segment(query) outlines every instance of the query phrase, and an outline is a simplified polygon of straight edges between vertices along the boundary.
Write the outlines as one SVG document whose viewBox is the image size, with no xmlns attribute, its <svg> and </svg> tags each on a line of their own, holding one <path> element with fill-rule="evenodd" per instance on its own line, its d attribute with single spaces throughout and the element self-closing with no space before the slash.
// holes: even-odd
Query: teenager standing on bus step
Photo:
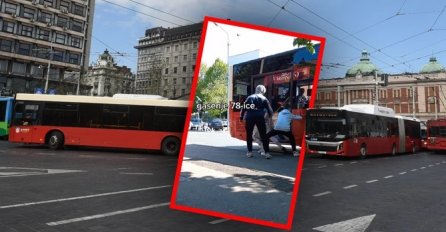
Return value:
<svg viewBox="0 0 446 232">
<path fill-rule="evenodd" d="M 245 120 L 246 138 L 248 152 L 247 153 L 247 157 L 252 157 L 252 146 L 254 125 L 259 131 L 260 136 L 262 140 L 264 152 L 260 154 L 268 159 L 271 158 L 269 151 L 269 147 L 268 138 L 266 135 L 266 129 L 264 116 L 265 112 L 271 117 L 273 113 L 272 109 L 268 100 L 264 95 L 266 92 L 266 88 L 262 85 L 258 85 L 255 90 L 255 94 L 248 96 L 243 105 L 240 116 L 240 120 Z"/>
<path fill-rule="evenodd" d="M 298 120 L 302 119 L 302 117 L 298 115 L 294 115 L 290 112 L 289 108 L 290 108 L 288 103 L 284 103 L 286 104 L 280 109 L 279 110 L 278 118 L 273 130 L 268 133 L 267 136 L 268 138 L 277 135 L 283 135 L 288 137 L 289 138 L 293 153 L 294 156 L 299 156 L 299 154 L 296 150 L 295 139 L 291 129 L 291 123 L 293 119 Z"/>
</svg>

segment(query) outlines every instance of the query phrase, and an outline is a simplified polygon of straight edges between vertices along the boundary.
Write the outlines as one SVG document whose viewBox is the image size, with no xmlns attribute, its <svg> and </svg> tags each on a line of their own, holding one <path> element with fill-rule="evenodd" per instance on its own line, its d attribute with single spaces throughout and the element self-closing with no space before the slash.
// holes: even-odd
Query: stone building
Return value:
<svg viewBox="0 0 446 232">
<path fill-rule="evenodd" d="M 107 49 L 104 53 L 99 56 L 97 61 L 95 65 L 89 68 L 87 73 L 83 80 L 84 85 L 92 86 L 89 95 L 96 96 L 111 96 L 118 93 L 128 94 L 133 93 L 134 87 L 134 76 L 129 68 L 125 66 L 118 66 L 115 62 L 112 56 Z"/>
<path fill-rule="evenodd" d="M 66 78 L 65 73 L 84 70 L 88 67 L 88 57 L 90 52 L 92 24 L 95 0 L 0 0 L 0 88 L 7 89 L 13 92 L 34 92 L 38 89 L 43 91 L 48 79 L 48 89 L 55 90 L 58 94 L 76 93 L 77 82 Z"/>
<path fill-rule="evenodd" d="M 366 51 L 363 52 L 359 63 L 348 69 L 344 78 L 325 79 L 319 80 L 318 88 L 315 107 L 334 106 L 342 106 L 348 104 L 377 104 L 381 106 L 392 108 L 397 114 L 412 117 L 416 117 L 423 121 L 430 119 L 441 117 L 446 117 L 446 70 L 433 56 L 430 60 L 418 73 L 411 73 L 393 74 L 388 76 L 388 85 L 384 86 L 381 77 L 382 72 L 371 62 Z"/>
<path fill-rule="evenodd" d="M 141 38 L 135 47 L 138 51 L 138 62 L 135 89 L 137 94 L 146 94 L 161 95 L 173 99 L 188 99 L 190 93 L 195 67 L 202 27 L 202 23 L 199 23 L 190 25 L 173 28 L 169 28 L 157 27 L 146 30 L 145 37 Z"/>
</svg>

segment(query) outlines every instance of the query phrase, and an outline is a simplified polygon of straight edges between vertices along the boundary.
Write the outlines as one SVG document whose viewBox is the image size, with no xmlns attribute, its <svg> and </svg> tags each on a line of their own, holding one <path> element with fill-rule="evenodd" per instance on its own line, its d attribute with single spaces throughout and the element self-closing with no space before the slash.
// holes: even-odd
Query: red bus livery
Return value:
<svg viewBox="0 0 446 232">
<path fill-rule="evenodd" d="M 427 123 L 427 148 L 428 150 L 439 151 L 446 151 L 446 119 L 444 118 L 442 119 L 428 120 Z"/>
<path fill-rule="evenodd" d="M 58 149 L 66 145 L 123 148 L 155 150 L 161 150 L 164 154 L 173 155 L 178 154 L 180 147 L 188 101 L 168 100 L 132 99 L 118 98 L 58 95 L 22 94 L 16 94 L 14 109 L 10 131 L 9 142 L 36 144 L 45 144 L 54 149 Z"/>
<path fill-rule="evenodd" d="M 395 115 L 393 109 L 372 105 L 354 104 L 344 106 L 339 108 L 335 107 L 318 109 L 310 109 L 307 111 L 306 134 L 306 152 L 309 154 L 318 154 L 338 156 L 358 156 L 364 158 L 368 155 L 387 154 L 392 154 L 408 152 L 415 152 L 419 150 L 421 145 L 420 120 Z"/>
</svg>

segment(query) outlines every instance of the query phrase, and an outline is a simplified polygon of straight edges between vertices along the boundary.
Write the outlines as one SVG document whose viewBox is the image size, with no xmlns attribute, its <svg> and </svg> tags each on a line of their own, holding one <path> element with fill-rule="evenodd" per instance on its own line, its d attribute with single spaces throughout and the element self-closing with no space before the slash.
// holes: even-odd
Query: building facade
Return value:
<svg viewBox="0 0 446 232">
<path fill-rule="evenodd" d="M 419 73 L 413 73 L 393 74 L 388 76 L 388 82 L 387 86 L 383 86 L 383 81 L 380 76 L 381 72 L 370 60 L 366 51 L 363 51 L 362 56 L 359 63 L 348 70 L 344 78 L 327 79 L 319 80 L 318 88 L 315 106 L 318 108 L 326 106 L 342 106 L 348 104 L 375 104 L 386 107 L 392 108 L 397 114 L 410 117 L 415 117 L 423 121 L 441 117 L 446 117 L 446 72 L 444 68 L 433 56 L 428 63 L 422 68 Z"/>
<path fill-rule="evenodd" d="M 160 95 L 172 99 L 187 99 L 189 98 L 198 50 L 202 27 L 202 23 L 199 23 L 190 25 L 173 28 L 168 28 L 158 27 L 146 30 L 145 37 L 141 38 L 135 47 L 138 51 L 138 62 L 135 89 L 135 94 L 147 94 Z"/>
<path fill-rule="evenodd" d="M 88 57 L 90 52 L 92 24 L 95 0 L 0 0 L 0 89 L 7 89 L 13 92 L 23 92 L 32 93 L 37 89 L 44 90 L 48 79 L 48 90 L 54 90 L 59 94 L 76 93 L 78 81 L 74 81 L 64 73 L 86 70 L 89 62 Z"/>
<path fill-rule="evenodd" d="M 83 84 L 92 87 L 88 95 L 97 96 L 111 96 L 118 93 L 129 94 L 133 93 L 134 89 L 134 76 L 129 68 L 125 66 L 118 66 L 115 62 L 111 54 L 106 49 L 104 53 L 99 56 L 97 61 L 95 65 L 90 67 L 89 68 L 87 73 L 83 79 Z"/>
</svg>

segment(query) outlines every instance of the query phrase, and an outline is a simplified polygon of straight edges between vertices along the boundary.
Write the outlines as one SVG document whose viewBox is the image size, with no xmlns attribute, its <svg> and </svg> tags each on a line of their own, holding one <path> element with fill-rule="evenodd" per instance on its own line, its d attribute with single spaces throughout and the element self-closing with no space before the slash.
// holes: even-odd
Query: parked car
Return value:
<svg viewBox="0 0 446 232">
<path fill-rule="evenodd" d="M 190 130 L 202 130 L 203 128 L 204 123 L 202 123 L 204 122 L 200 119 L 195 118 L 191 120 L 190 125 Z"/>
<path fill-rule="evenodd" d="M 209 127 L 214 130 L 223 130 L 224 128 L 222 120 L 217 118 L 218 119 L 214 119 L 209 123 Z"/>
<path fill-rule="evenodd" d="M 222 122 L 224 129 L 228 129 L 228 120 L 226 119 L 222 119 Z"/>
</svg>

